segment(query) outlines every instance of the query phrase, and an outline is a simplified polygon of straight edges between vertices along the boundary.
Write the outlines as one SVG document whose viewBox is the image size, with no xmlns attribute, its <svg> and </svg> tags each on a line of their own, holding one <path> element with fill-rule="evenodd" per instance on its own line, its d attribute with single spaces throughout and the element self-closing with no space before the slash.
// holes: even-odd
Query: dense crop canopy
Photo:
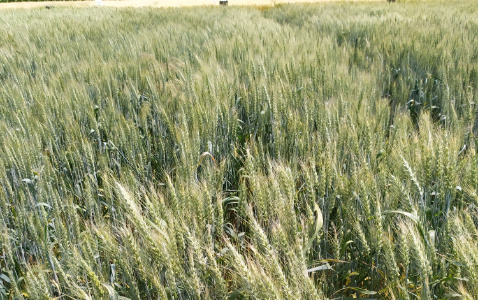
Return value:
<svg viewBox="0 0 478 300">
<path fill-rule="evenodd" d="M 225 299 L 309 299 L 355 297 L 394 299 L 440 299 L 456 296 L 472 299 L 478 295 L 478 159 L 477 152 L 478 50 L 478 6 L 471 1 L 384 4 L 380 3 L 288 5 L 262 9 L 229 7 L 177 9 L 67 9 L 2 11 L 0 21 L 0 299 L 108 299 Z"/>
</svg>

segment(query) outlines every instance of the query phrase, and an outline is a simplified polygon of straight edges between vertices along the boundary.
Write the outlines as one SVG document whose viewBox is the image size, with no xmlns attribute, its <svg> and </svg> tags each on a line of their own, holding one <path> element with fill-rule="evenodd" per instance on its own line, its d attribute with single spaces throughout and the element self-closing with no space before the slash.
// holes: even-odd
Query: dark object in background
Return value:
<svg viewBox="0 0 478 300">
<path fill-rule="evenodd" d="M 228 4 L 228 0 L 220 0 L 219 3 L 221 5 L 227 6 Z"/>
<path fill-rule="evenodd" d="M 392 3 L 390 2 L 395 2 L 397 0 L 387 0 L 387 2 Z"/>
<path fill-rule="evenodd" d="M 51 5 L 50 5 L 45 6 L 46 9 L 51 9 L 55 7 Z"/>
</svg>

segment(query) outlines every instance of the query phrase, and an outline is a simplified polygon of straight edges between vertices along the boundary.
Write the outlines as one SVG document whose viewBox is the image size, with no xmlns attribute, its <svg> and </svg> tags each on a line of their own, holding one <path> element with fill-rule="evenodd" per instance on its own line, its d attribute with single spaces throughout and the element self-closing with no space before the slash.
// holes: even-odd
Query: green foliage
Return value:
<svg viewBox="0 0 478 300">
<path fill-rule="evenodd" d="M 476 153 L 478 79 L 477 6 L 473 2 L 459 1 L 437 5 L 414 3 L 359 3 L 308 5 L 282 5 L 271 8 L 109 9 L 105 8 L 3 11 L 0 28 L 0 299 L 47 299 L 56 297 L 82 299 L 254 299 L 380 298 L 389 299 L 441 299 L 458 296 L 473 299 L 478 293 L 478 196 L 478 159 Z"/>
</svg>

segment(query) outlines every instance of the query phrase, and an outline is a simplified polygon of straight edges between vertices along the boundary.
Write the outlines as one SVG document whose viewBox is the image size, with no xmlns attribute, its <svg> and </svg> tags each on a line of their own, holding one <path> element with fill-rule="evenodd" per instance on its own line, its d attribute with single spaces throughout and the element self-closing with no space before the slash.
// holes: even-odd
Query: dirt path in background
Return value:
<svg viewBox="0 0 478 300">
<path fill-rule="evenodd" d="M 181 7 L 194 6 L 215 5 L 219 5 L 219 0 L 124 0 L 122 1 L 102 1 L 101 6 L 110 7 Z M 0 3 L 0 9 L 30 8 L 34 8 L 50 6 L 59 7 L 92 7 L 97 6 L 97 1 L 63 1 L 59 2 L 51 1 L 43 1 L 41 2 L 24 2 Z M 339 2 L 378 1 L 385 2 L 385 0 L 229 0 L 229 5 L 242 5 L 271 6 L 275 4 L 286 3 L 308 3 L 331 2 Z"/>
</svg>

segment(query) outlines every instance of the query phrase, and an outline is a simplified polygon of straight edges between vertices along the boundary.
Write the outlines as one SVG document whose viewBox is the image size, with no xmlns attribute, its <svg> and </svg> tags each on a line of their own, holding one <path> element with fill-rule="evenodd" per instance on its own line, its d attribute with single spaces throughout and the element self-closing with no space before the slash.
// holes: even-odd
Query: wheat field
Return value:
<svg viewBox="0 0 478 300">
<path fill-rule="evenodd" d="M 108 0 L 102 1 L 82 0 L 74 1 L 76 0 L 65 1 L 61 0 L 51 1 L 42 0 L 30 1 L 0 0 L 0 10 L 5 9 L 15 9 L 22 8 L 26 9 L 43 7 L 47 6 L 60 7 L 93 7 L 97 6 L 110 7 L 153 7 L 157 8 L 174 7 L 214 6 L 220 5 L 220 0 Z M 271 6 L 284 4 L 299 3 L 350 2 L 354 2 L 358 1 L 364 2 L 385 1 L 383 0 L 228 0 L 226 5 L 233 6 Z"/>
<path fill-rule="evenodd" d="M 271 7 L 119 8 L 62 8 L 1 11 L 0 28 L 0 299 L 454 299 L 475 299 L 478 295 L 478 202 L 477 110 L 478 92 L 478 5 L 470 1 L 410 1 L 394 3 L 337 3 L 278 5 Z"/>
</svg>

